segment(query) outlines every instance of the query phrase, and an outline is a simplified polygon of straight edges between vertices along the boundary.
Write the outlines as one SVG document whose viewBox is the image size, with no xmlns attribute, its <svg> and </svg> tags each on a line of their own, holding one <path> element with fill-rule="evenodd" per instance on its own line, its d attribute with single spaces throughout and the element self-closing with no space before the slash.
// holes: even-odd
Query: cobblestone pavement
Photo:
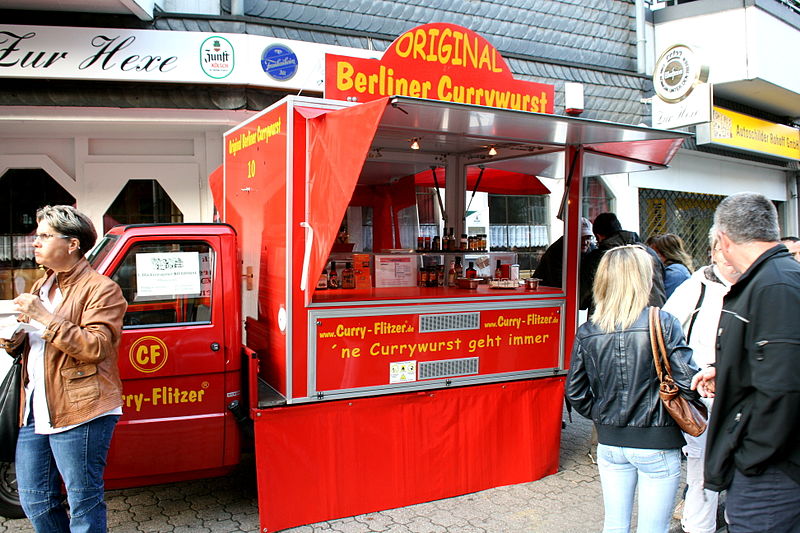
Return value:
<svg viewBox="0 0 800 533">
<path fill-rule="evenodd" d="M 289 529 L 283 533 L 366 533 L 370 532 L 409 533 L 572 533 L 597 532 L 602 529 L 603 508 L 599 474 L 589 454 L 592 449 L 590 421 L 575 415 L 563 432 L 559 472 L 538 481 L 497 488 L 453 498 Z M 109 529 L 112 533 L 155 532 L 193 533 L 202 532 L 259 532 L 259 526 L 252 459 L 247 458 L 232 475 L 222 478 L 106 492 L 109 514 Z M 0 517 L 0 533 L 24 533 L 33 531 L 27 520 L 8 520 Z M 682 529 L 674 519 L 669 533 L 678 533 Z"/>
</svg>

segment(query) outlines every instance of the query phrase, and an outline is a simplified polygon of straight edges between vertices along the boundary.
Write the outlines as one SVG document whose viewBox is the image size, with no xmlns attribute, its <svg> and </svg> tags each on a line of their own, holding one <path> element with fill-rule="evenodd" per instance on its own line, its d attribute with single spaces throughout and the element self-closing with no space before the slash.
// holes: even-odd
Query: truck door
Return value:
<svg viewBox="0 0 800 533">
<path fill-rule="evenodd" d="M 119 366 L 123 384 L 123 415 L 116 429 L 108 461 L 107 480 L 147 477 L 150 483 L 162 476 L 166 479 L 181 479 L 171 474 L 217 468 L 222 464 L 225 435 L 225 391 L 224 387 L 225 353 L 223 349 L 223 294 L 221 281 L 220 238 L 214 235 L 198 237 L 183 236 L 168 240 L 162 237 L 142 238 L 129 242 L 110 271 L 110 277 L 119 284 L 128 303 L 119 352 Z"/>
</svg>

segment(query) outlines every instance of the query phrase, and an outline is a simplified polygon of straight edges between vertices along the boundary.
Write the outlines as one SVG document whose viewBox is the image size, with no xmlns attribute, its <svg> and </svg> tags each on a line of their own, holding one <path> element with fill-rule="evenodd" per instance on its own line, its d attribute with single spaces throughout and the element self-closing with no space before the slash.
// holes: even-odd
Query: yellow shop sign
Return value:
<svg viewBox="0 0 800 533">
<path fill-rule="evenodd" d="M 752 152 L 771 155 L 792 160 L 800 160 L 800 129 L 770 122 L 714 106 L 711 123 L 697 127 L 697 144 L 707 144 L 722 145 Z"/>
</svg>

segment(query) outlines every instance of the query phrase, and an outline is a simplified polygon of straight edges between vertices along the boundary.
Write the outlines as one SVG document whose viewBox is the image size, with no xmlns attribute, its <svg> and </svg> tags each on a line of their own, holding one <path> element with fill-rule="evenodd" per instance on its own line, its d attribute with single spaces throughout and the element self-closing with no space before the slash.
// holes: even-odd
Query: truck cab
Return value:
<svg viewBox="0 0 800 533">
<path fill-rule="evenodd" d="M 123 326 L 118 362 L 123 383 L 123 415 L 117 427 L 109 454 L 106 481 L 109 488 L 134 486 L 224 474 L 239 462 L 241 440 L 239 428 L 228 406 L 242 398 L 240 288 L 235 231 L 226 224 L 119 225 L 103 237 L 88 258 L 95 268 L 118 283 L 128 304 Z"/>
</svg>

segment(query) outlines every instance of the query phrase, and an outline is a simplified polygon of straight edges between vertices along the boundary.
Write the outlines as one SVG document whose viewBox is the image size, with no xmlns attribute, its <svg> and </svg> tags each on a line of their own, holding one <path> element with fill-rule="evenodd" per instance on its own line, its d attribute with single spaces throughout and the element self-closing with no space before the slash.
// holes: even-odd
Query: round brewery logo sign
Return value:
<svg viewBox="0 0 800 533">
<path fill-rule="evenodd" d="M 278 44 L 267 47 L 262 54 L 261 65 L 264 72 L 277 81 L 285 81 L 291 79 L 296 73 L 298 69 L 298 60 L 296 55 L 289 47 Z"/>
<path fill-rule="evenodd" d="M 211 78 L 219 79 L 224 78 L 231 73 L 234 67 L 234 52 L 233 47 L 227 39 L 219 36 L 212 36 L 203 41 L 200 48 L 200 62 L 203 72 Z"/>
<path fill-rule="evenodd" d="M 670 103 L 676 103 L 686 98 L 697 84 L 706 82 L 708 78 L 708 69 L 700 63 L 692 49 L 687 46 L 678 44 L 668 48 L 661 56 L 656 63 L 653 81 L 656 94 L 663 100 Z"/>
</svg>

